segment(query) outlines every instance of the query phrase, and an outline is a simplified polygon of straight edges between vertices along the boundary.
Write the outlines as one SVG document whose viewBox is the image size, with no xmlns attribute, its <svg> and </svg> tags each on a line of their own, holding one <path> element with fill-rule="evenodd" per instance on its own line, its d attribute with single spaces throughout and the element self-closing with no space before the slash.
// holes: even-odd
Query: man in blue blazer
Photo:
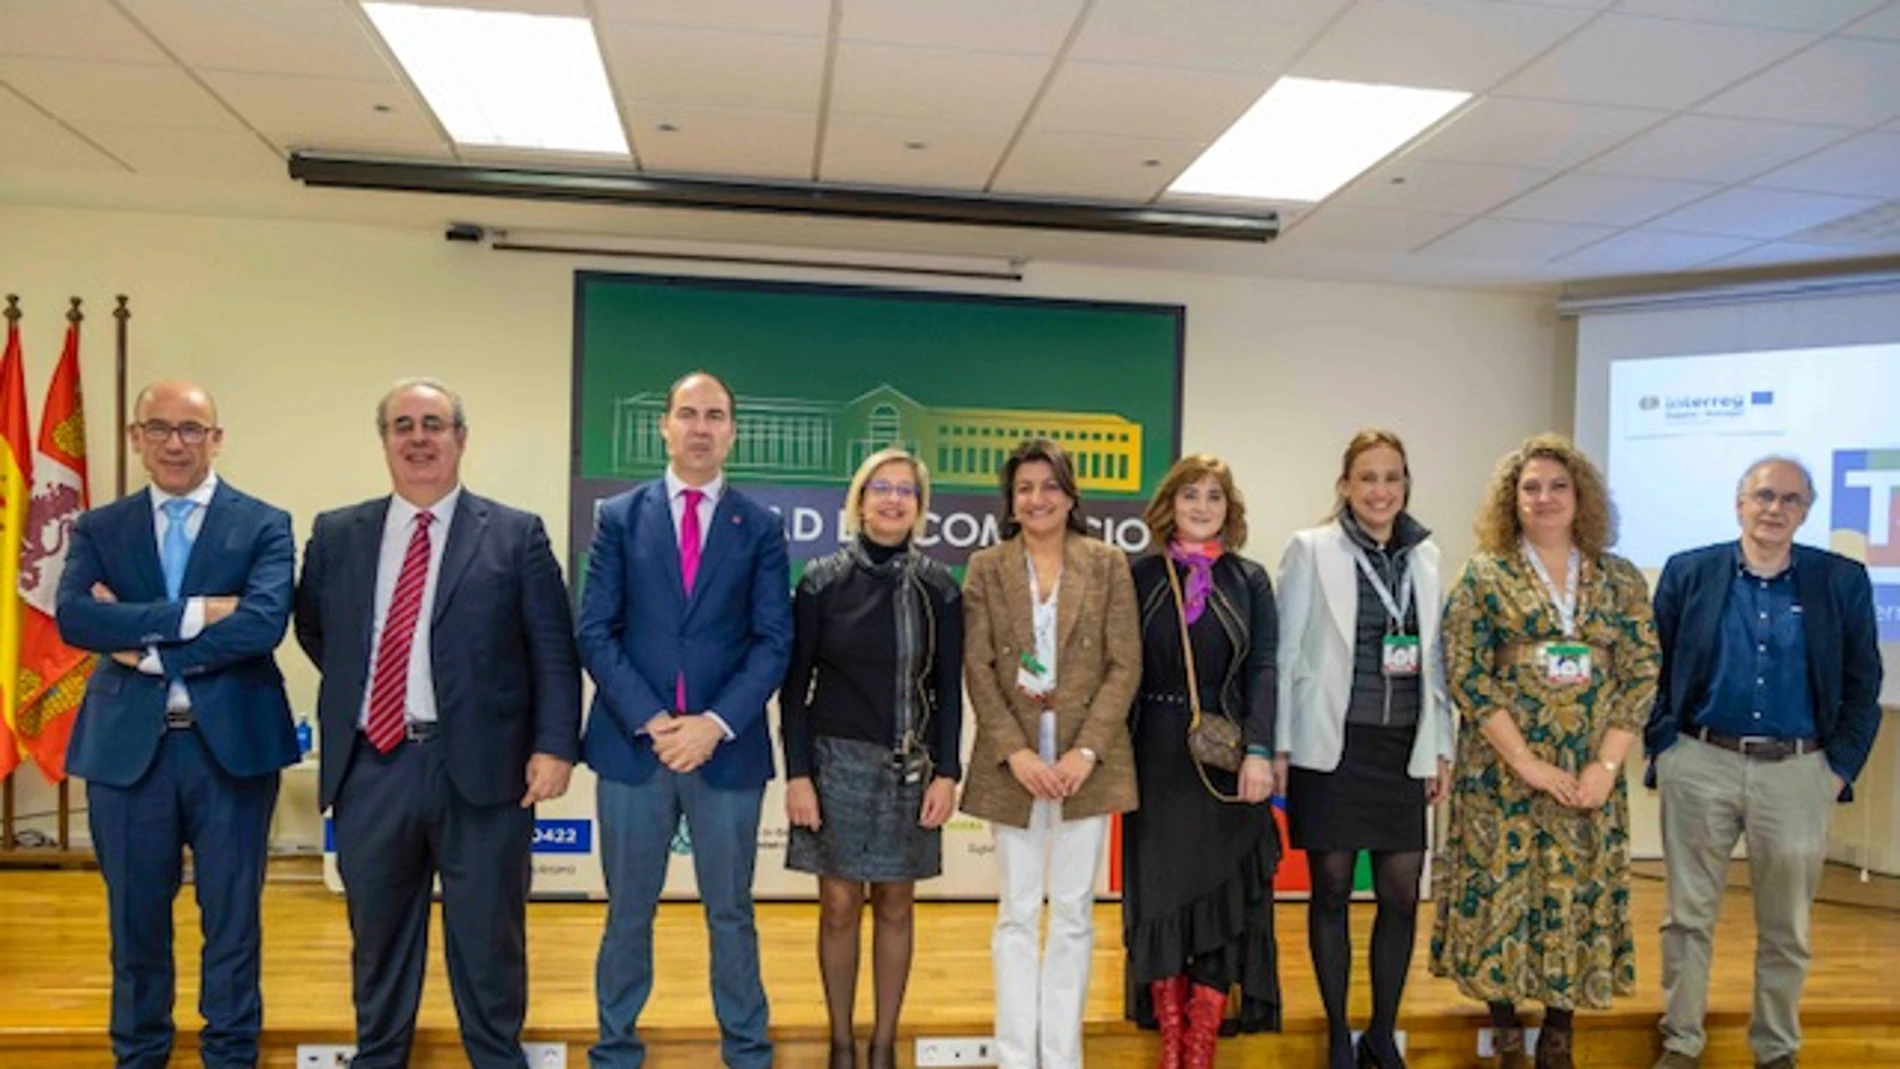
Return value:
<svg viewBox="0 0 1900 1069">
<path fill-rule="evenodd" d="M 1809 913 L 1825 861 L 1829 817 L 1835 801 L 1848 799 L 1879 727 L 1882 671 L 1870 582 L 1864 565 L 1845 557 L 1792 542 L 1815 500 L 1814 480 L 1800 462 L 1772 456 L 1749 467 L 1738 487 L 1736 503 L 1741 539 L 1679 554 L 1667 561 L 1654 601 L 1664 665 L 1646 735 L 1651 785 L 1660 785 L 1668 912 L 1663 929 L 1664 1048 L 1658 1069 L 1691 1069 L 1700 1062 L 1715 923 L 1733 846 L 1745 834 L 1757 925 L 1754 1010 L 1749 1039 L 1757 1066 L 1792 1069 L 1801 1041 L 1797 1006 L 1810 961 Z"/>
<path fill-rule="evenodd" d="M 150 478 L 150 487 L 88 512 L 78 520 L 57 597 L 57 621 L 65 643 L 100 654 L 71 736 L 67 768 L 86 781 L 92 844 L 107 886 L 113 984 L 109 1028 L 117 1066 L 157 1069 L 167 1066 L 174 1036 L 173 901 L 182 882 L 182 847 L 189 845 L 204 932 L 201 993 L 203 1065 L 220 1069 L 256 1065 L 261 1021 L 259 913 L 271 819 L 282 769 L 299 758 L 281 673 L 273 658 L 290 613 L 295 550 L 288 514 L 231 488 L 211 468 L 224 439 L 211 396 L 192 382 L 162 381 L 140 391 L 127 437 Z"/>
<path fill-rule="evenodd" d="M 665 879 L 670 843 L 683 814 L 692 843 L 696 880 L 711 932 L 712 996 L 729 1069 L 764 1069 L 773 1061 L 751 896 L 762 791 L 775 772 L 765 707 L 788 668 L 792 633 L 787 547 L 780 518 L 724 483 L 723 464 L 735 438 L 732 394 L 720 379 L 695 371 L 672 385 L 660 426 L 670 462 L 664 477 L 604 501 L 598 511 L 579 619 L 581 659 L 597 686 L 584 742 L 586 760 L 599 776 L 597 799 L 610 910 L 596 967 L 600 1038 L 589 1057 L 596 1069 L 640 1067 L 646 1052 L 635 1025 L 653 986 L 652 919 Z"/>
<path fill-rule="evenodd" d="M 564 794 L 578 750 L 579 674 L 566 589 L 540 518 L 465 491 L 458 472 L 469 429 L 461 399 L 435 379 L 400 381 L 378 404 L 377 419 L 394 494 L 320 515 L 313 526 L 296 600 L 296 636 L 320 672 L 321 804 L 330 809 L 353 937 L 352 976 L 358 1042 L 355 1069 L 394 1069 L 407 1065 L 424 978 L 432 884 L 440 877 L 447 967 L 466 1054 L 474 1069 L 527 1069 L 520 1043 L 527 998 L 525 923 L 534 804 Z"/>
</svg>

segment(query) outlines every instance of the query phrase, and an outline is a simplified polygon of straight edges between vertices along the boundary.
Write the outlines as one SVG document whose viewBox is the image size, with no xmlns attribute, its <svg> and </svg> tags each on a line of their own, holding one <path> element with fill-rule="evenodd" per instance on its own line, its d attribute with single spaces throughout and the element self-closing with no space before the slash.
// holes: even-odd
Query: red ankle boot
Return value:
<svg viewBox="0 0 1900 1069">
<path fill-rule="evenodd" d="M 1160 1038 L 1160 1050 L 1158 1069 L 1181 1069 L 1186 1018 L 1186 1001 L 1188 982 L 1184 975 L 1150 983 L 1150 993 Z"/>
<path fill-rule="evenodd" d="M 1212 1069 L 1221 1026 L 1227 1003 L 1227 992 L 1209 987 L 1191 984 L 1186 1013 L 1187 1025 L 1182 1052 L 1182 1069 Z"/>
</svg>

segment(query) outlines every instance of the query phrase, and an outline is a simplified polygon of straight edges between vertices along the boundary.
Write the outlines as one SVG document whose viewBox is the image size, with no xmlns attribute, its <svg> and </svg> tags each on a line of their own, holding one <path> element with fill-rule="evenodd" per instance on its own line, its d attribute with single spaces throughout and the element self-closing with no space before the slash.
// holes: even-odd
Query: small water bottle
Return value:
<svg viewBox="0 0 1900 1069">
<path fill-rule="evenodd" d="M 308 756 L 313 748 L 313 727 L 308 716 L 300 716 L 295 723 L 296 739 L 300 756 Z"/>
</svg>

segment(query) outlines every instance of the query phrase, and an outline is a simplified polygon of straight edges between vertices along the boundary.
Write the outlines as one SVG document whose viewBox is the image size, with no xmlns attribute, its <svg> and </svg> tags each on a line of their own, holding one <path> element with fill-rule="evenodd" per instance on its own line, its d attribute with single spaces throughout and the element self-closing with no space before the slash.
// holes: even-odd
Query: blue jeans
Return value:
<svg viewBox="0 0 1900 1069">
<path fill-rule="evenodd" d="M 683 814 L 690 839 L 697 884 L 710 931 L 711 995 L 721 1034 L 722 1059 L 730 1069 L 767 1069 L 772 1063 L 768 1006 L 761 979 L 752 890 L 763 788 L 728 790 L 709 787 L 697 773 L 677 774 L 662 767 L 640 785 L 601 779 L 596 792 L 603 868 L 609 893 L 608 917 L 596 969 L 600 1041 L 588 1053 L 594 1069 L 637 1069 L 644 1064 L 646 1046 L 637 1033 L 637 1020 L 653 989 L 653 924 L 674 837 Z"/>
</svg>

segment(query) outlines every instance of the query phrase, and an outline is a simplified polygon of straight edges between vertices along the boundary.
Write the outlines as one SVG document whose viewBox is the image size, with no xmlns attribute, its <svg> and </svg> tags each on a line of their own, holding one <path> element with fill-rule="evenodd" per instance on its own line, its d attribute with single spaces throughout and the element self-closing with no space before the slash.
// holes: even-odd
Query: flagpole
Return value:
<svg viewBox="0 0 1900 1069">
<path fill-rule="evenodd" d="M 0 788 L 4 795 L 0 799 L 0 853 L 11 853 L 16 847 L 16 806 L 15 781 L 9 773 Z M 9 293 L 6 297 L 6 307 L 4 313 L 9 333 L 16 327 L 23 314 L 20 309 L 18 295 Z M 4 741 L 8 745 L 15 745 L 10 737 Z"/>
<path fill-rule="evenodd" d="M 129 425 L 127 409 L 128 391 L 128 322 L 131 317 L 127 295 L 121 294 L 116 296 L 117 306 L 113 314 L 116 321 L 115 418 L 112 439 L 115 444 L 115 499 L 127 493 L 127 461 L 124 429 Z"/>
</svg>

